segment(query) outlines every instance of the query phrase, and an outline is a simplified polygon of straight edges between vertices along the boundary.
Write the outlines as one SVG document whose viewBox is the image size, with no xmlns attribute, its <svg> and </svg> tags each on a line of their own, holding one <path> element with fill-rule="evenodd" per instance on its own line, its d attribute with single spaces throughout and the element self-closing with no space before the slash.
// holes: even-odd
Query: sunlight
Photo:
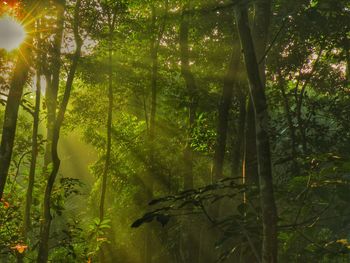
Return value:
<svg viewBox="0 0 350 263">
<path fill-rule="evenodd" d="M 22 24 L 15 19 L 11 17 L 7 16 L 3 16 L 5 17 L 0 18 L 0 49 L 4 49 L 9 52 L 15 49 L 19 48 L 19 47 L 24 41 L 26 36 L 26 32 Z"/>
</svg>

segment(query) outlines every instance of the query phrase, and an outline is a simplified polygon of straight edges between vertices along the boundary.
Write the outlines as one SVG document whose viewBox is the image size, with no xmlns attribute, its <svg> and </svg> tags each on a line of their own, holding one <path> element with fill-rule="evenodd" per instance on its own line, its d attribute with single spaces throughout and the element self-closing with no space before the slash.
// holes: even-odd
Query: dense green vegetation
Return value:
<svg viewBox="0 0 350 263">
<path fill-rule="evenodd" d="M 0 262 L 49 262 L 198 263 L 231 262 L 258 263 L 295 262 L 350 262 L 350 0 L 344 0 L 172 0 L 52 0 L 48 1 L 12 0 L 0 2 Z M 22 43 L 20 23 L 27 34 Z"/>
</svg>

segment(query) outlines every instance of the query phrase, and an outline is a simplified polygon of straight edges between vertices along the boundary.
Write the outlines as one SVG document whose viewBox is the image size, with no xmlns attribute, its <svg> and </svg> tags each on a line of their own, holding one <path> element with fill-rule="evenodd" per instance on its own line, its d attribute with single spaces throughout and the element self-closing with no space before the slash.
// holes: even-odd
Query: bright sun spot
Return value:
<svg viewBox="0 0 350 263">
<path fill-rule="evenodd" d="M 17 21 L 15 19 L 8 16 L 7 16 L 0 18 L 0 49 L 4 49 L 8 51 L 8 52 L 13 50 L 19 47 L 23 42 L 25 40 L 26 34 L 24 27 Z"/>
</svg>

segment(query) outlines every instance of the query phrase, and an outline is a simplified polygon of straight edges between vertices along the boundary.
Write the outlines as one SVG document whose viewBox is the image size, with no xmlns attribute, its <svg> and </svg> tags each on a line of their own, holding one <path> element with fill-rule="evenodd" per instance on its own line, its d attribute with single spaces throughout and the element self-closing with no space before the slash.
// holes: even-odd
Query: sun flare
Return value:
<svg viewBox="0 0 350 263">
<path fill-rule="evenodd" d="M 26 37 L 26 32 L 23 26 L 20 22 L 13 18 L 9 16 L 5 16 L 1 18 L 0 19 L 0 49 L 4 49 L 9 52 L 20 47 L 20 46 L 24 41 Z"/>
</svg>

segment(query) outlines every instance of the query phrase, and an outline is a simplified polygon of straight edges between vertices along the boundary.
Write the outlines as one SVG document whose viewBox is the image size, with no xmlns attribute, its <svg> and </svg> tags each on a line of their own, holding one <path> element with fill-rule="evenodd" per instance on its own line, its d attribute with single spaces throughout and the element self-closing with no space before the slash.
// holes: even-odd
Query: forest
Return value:
<svg viewBox="0 0 350 263">
<path fill-rule="evenodd" d="M 350 0 L 45 0 L 0 0 L 0 263 L 98 263 L 333 263 L 350 262 Z"/>
</svg>

